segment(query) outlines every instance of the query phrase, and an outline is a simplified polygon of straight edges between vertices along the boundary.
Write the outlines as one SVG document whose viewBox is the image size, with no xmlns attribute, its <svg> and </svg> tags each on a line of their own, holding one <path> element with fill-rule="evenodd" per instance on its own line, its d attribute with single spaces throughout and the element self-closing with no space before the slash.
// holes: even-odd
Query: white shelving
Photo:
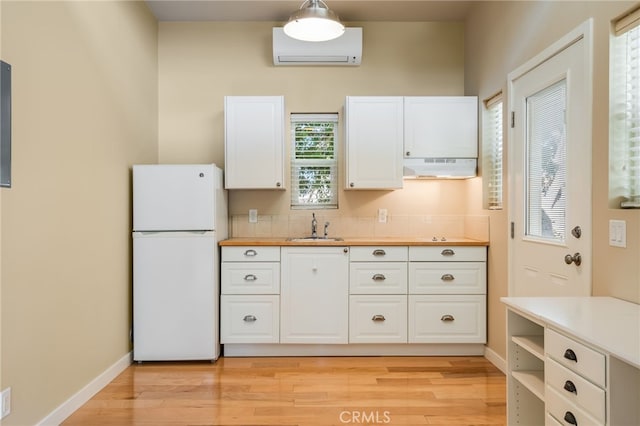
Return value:
<svg viewBox="0 0 640 426">
<path fill-rule="evenodd" d="M 522 370 L 524 371 L 512 371 L 512 377 L 514 378 L 541 400 L 544 400 L 544 371 L 538 370 L 534 370 L 528 371 Z"/>
<path fill-rule="evenodd" d="M 544 337 L 541 335 L 534 335 L 532 336 L 512 336 L 512 341 L 521 347 L 528 351 L 541 360 L 544 360 Z"/>
</svg>

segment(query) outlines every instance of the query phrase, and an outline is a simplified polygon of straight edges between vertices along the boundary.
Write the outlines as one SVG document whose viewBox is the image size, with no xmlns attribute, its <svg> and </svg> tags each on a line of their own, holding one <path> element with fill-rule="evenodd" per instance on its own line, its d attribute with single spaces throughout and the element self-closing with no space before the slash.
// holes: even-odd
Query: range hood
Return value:
<svg viewBox="0 0 640 426">
<path fill-rule="evenodd" d="M 403 161 L 403 178 L 410 178 L 435 179 L 465 179 L 477 176 L 477 160 L 473 158 L 405 158 Z"/>
</svg>

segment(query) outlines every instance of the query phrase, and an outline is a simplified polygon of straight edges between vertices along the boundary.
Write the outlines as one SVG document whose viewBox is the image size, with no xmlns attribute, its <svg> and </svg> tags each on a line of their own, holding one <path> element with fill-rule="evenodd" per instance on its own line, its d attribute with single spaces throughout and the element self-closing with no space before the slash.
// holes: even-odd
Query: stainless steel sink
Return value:
<svg viewBox="0 0 640 426">
<path fill-rule="evenodd" d="M 297 238 L 293 237 L 291 238 L 287 238 L 287 241 L 294 242 L 328 242 L 343 241 L 343 239 L 342 238 L 332 237 L 326 237 L 328 238 L 320 237 L 303 237 Z"/>
</svg>

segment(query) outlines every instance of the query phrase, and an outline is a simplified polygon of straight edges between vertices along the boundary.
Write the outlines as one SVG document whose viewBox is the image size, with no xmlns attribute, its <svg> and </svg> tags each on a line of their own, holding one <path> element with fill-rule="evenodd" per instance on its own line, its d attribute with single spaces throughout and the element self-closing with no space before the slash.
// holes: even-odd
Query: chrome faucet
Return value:
<svg viewBox="0 0 640 426">
<path fill-rule="evenodd" d="M 328 227 L 330 224 L 331 223 L 327 221 L 326 223 L 325 221 L 324 228 L 324 237 L 325 239 L 328 238 Z"/>
<path fill-rule="evenodd" d="M 312 229 L 311 234 L 311 235 L 313 238 L 317 238 L 317 221 L 315 217 L 315 213 L 312 213 L 311 229 Z"/>
</svg>

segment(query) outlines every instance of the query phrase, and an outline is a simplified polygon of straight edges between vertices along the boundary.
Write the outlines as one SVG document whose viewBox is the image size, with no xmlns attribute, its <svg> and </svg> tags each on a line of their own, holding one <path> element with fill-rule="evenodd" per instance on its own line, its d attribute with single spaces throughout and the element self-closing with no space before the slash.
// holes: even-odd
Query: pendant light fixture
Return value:
<svg viewBox="0 0 640 426">
<path fill-rule="evenodd" d="M 298 40 L 315 42 L 331 40 L 339 37 L 344 33 L 345 29 L 344 25 L 340 22 L 338 16 L 332 11 L 327 6 L 322 0 L 305 0 L 297 11 L 292 14 L 284 28 L 284 33 L 290 37 Z"/>
</svg>

